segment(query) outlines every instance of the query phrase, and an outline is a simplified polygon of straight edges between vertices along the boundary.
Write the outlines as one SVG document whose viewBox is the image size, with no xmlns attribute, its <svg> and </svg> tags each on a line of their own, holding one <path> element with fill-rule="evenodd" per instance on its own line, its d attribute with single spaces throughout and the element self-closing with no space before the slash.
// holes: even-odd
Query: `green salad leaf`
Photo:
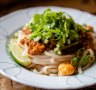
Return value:
<svg viewBox="0 0 96 90">
<path fill-rule="evenodd" d="M 61 50 L 65 47 L 67 43 L 67 39 L 70 39 L 70 43 L 71 41 L 75 41 L 76 42 L 79 38 L 78 32 L 82 29 L 82 26 L 78 24 L 76 24 L 71 16 L 64 12 L 52 12 L 50 8 L 49 8 L 45 10 L 43 14 L 35 14 L 31 21 L 26 25 L 29 25 L 32 31 L 32 34 L 28 37 L 32 40 L 35 40 L 39 42 L 39 41 L 45 44 L 48 44 L 51 39 L 55 40 L 57 43 L 55 48 L 54 46 L 54 52 L 55 50 L 57 54 L 62 54 Z M 59 47 L 56 46 L 60 45 L 59 46 Z M 60 53 L 57 53 L 58 52 Z"/>
</svg>

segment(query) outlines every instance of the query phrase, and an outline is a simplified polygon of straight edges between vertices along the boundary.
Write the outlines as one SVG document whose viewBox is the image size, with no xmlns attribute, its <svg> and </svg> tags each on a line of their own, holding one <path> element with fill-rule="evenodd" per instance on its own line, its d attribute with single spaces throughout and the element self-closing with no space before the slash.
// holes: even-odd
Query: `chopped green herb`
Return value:
<svg viewBox="0 0 96 90">
<path fill-rule="evenodd" d="M 71 62 L 73 66 L 78 66 L 78 63 L 80 59 L 79 57 L 76 57 L 72 58 Z"/>
<path fill-rule="evenodd" d="M 45 10 L 43 14 L 35 14 L 31 21 L 27 24 L 32 30 L 32 34 L 28 37 L 32 40 L 34 40 L 39 41 L 39 40 L 46 44 L 52 39 L 56 41 L 57 43 L 58 45 L 55 46 L 57 47 L 53 47 L 56 48 L 58 47 L 56 46 L 60 45 L 59 46 L 58 50 L 59 52 L 60 50 L 59 55 L 61 51 L 61 54 L 62 54 L 62 49 L 66 46 L 65 44 L 67 43 L 67 39 L 70 39 L 70 42 L 73 42 L 75 40 L 74 44 L 76 42 L 78 42 L 76 41 L 80 38 L 79 37 L 78 31 L 83 28 L 82 27 L 82 26 L 78 24 L 75 23 L 71 16 L 66 13 L 62 12 L 53 12 L 48 8 L 49 9 Z"/>
</svg>

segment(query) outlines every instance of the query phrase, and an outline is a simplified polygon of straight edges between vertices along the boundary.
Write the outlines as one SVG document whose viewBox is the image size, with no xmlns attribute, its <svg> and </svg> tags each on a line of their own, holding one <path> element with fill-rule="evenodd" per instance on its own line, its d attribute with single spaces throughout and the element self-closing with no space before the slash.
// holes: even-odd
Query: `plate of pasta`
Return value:
<svg viewBox="0 0 96 90">
<path fill-rule="evenodd" d="M 96 32 L 95 34 L 96 26 L 96 16 L 90 14 L 86 12 L 74 9 L 69 8 L 57 7 L 50 6 L 48 7 L 37 7 L 19 10 L 0 18 L 0 53 L 1 57 L 0 62 L 0 72 L 7 77 L 20 83 L 41 88 L 54 89 L 73 89 L 85 87 L 90 86 L 94 84 L 96 84 L 96 71 L 95 73 L 96 65 Z"/>
</svg>

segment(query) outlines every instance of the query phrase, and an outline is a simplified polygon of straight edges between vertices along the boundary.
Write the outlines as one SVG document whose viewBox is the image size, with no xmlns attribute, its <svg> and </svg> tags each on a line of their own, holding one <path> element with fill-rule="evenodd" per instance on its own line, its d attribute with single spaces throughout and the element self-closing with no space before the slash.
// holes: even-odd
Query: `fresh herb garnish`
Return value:
<svg viewBox="0 0 96 90">
<path fill-rule="evenodd" d="M 32 29 L 32 34 L 29 36 L 31 40 L 35 40 L 39 42 L 39 40 L 43 42 L 42 43 L 48 44 L 51 39 L 55 40 L 57 43 L 56 42 L 56 47 L 54 47 L 54 51 L 58 54 L 62 54 L 61 50 L 64 48 L 66 43 L 67 43 L 67 39 L 70 39 L 70 43 L 72 41 L 77 41 L 79 38 L 78 31 L 82 28 L 81 25 L 75 23 L 71 16 L 63 12 L 53 12 L 49 9 L 48 9 L 46 10 L 45 10 L 43 14 L 35 14 L 31 21 L 31 23 L 30 21 L 27 25 Z M 59 48 L 58 46 L 59 44 Z"/>
</svg>

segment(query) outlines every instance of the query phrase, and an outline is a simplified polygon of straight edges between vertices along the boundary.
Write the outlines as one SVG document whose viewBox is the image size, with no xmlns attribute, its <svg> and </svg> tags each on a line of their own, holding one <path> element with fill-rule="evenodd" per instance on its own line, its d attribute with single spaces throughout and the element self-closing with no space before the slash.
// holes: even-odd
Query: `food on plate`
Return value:
<svg viewBox="0 0 96 90">
<path fill-rule="evenodd" d="M 64 12 L 54 12 L 49 9 L 46 9 L 43 14 L 36 14 L 32 17 L 31 21 L 26 24 L 23 28 L 15 33 L 10 41 L 9 45 L 9 49 L 16 62 L 28 69 L 33 71 L 33 72 L 47 75 L 60 76 L 67 76 L 72 75 L 77 73 L 81 73 L 88 68 L 95 62 L 96 44 L 96 35 L 92 26 L 86 24 L 82 25 L 79 24 L 75 22 L 71 16 Z"/>
</svg>

